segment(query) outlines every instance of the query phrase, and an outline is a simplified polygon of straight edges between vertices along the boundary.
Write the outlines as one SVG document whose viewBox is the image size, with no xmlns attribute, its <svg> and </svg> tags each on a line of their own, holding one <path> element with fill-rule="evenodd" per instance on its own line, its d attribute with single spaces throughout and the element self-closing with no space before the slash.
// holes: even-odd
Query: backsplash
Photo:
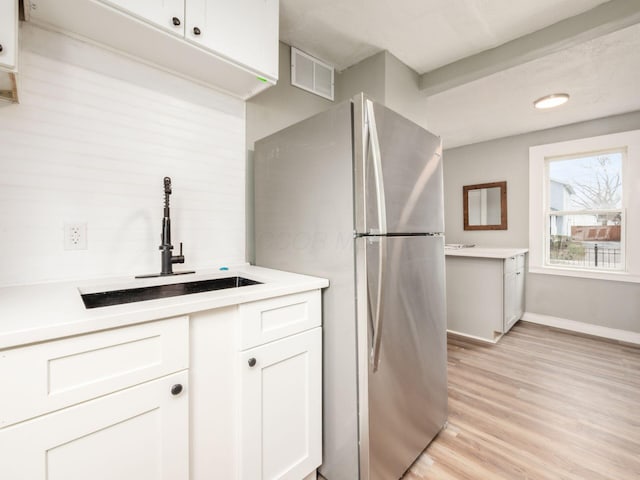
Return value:
<svg viewBox="0 0 640 480">
<path fill-rule="evenodd" d="M 171 199 L 172 239 L 177 251 L 179 242 L 184 242 L 185 265 L 175 265 L 175 270 L 204 268 L 245 262 L 245 123 L 243 102 L 211 91 L 205 106 L 136 84 L 82 68 L 63 61 L 22 49 L 20 61 L 20 104 L 0 106 L 0 246 L 2 253 L 0 285 L 157 272 L 160 268 L 160 239 L 163 201 L 163 176 L 170 176 L 174 184 Z M 88 250 L 63 250 L 64 223 L 87 223 Z M 144 66 L 150 83 L 158 76 L 170 75 Z M 221 108 L 214 108 L 218 98 Z"/>
</svg>

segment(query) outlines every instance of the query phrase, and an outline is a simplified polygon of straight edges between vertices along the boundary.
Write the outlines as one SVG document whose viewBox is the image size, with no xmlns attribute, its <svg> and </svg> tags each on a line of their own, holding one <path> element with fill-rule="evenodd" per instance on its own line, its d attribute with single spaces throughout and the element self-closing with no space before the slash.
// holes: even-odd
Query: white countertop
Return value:
<svg viewBox="0 0 640 480">
<path fill-rule="evenodd" d="M 529 249 L 523 248 L 498 248 L 476 247 L 470 247 L 466 248 L 445 248 L 445 256 L 475 257 L 503 259 L 515 256 L 515 255 L 527 253 Z"/>
<path fill-rule="evenodd" d="M 148 279 L 135 279 L 131 277 L 5 287 L 0 287 L 0 349 L 164 318 L 254 301 L 262 299 L 327 287 L 329 282 L 325 279 L 246 265 L 226 271 L 212 270 L 177 276 Z M 262 282 L 261 284 L 117 305 L 86 310 L 80 294 L 153 285 L 221 278 L 239 276 Z"/>
</svg>

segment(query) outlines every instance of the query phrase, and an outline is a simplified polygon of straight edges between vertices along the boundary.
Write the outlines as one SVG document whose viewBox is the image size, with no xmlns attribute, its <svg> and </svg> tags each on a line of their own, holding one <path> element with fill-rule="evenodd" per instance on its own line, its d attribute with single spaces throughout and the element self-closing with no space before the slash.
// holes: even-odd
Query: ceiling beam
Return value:
<svg viewBox="0 0 640 480">
<path fill-rule="evenodd" d="M 540 30 L 513 40 L 499 46 L 459 60 L 421 75 L 420 80 L 420 89 L 423 94 L 433 95 L 507 69 L 551 54 L 635 24 L 640 22 L 640 0 L 612 0 L 588 11 L 561 21 Z"/>
</svg>

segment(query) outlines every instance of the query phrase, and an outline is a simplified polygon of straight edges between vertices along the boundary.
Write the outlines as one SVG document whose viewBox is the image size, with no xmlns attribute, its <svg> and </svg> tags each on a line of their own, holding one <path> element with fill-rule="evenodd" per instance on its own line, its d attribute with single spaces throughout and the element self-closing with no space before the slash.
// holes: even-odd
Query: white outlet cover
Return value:
<svg viewBox="0 0 640 480">
<path fill-rule="evenodd" d="M 65 223 L 64 228 L 64 250 L 87 250 L 87 222 L 79 222 L 77 223 Z"/>
</svg>

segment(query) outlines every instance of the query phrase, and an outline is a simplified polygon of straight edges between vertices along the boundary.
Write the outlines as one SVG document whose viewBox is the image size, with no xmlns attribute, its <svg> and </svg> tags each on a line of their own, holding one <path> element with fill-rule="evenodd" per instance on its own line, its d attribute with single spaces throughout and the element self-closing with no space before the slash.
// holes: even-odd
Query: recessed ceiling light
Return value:
<svg viewBox="0 0 640 480">
<path fill-rule="evenodd" d="M 545 96 L 533 102 L 535 108 L 540 109 L 546 109 L 556 107 L 561 105 L 565 103 L 569 100 L 569 95 L 565 93 L 558 93 Z"/>
</svg>

